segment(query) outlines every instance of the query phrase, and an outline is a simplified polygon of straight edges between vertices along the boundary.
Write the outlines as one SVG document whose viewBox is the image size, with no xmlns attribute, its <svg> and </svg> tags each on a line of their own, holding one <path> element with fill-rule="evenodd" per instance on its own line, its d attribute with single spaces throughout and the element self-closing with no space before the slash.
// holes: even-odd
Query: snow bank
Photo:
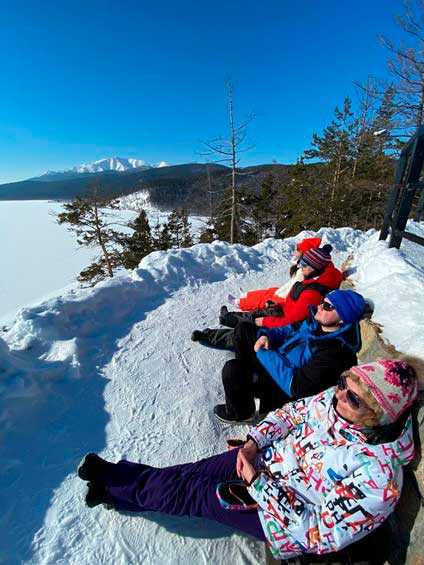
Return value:
<svg viewBox="0 0 424 565">
<path fill-rule="evenodd" d="M 375 308 L 372 319 L 383 326 L 383 336 L 403 352 L 424 357 L 424 347 L 423 343 L 424 327 L 423 309 L 424 305 L 424 248 L 416 244 L 404 239 L 400 249 L 389 248 L 386 241 L 378 241 L 379 233 L 376 233 L 357 250 L 352 266 L 354 271 L 352 277 L 356 283 L 358 291 L 362 293 L 373 302 Z M 424 237 L 424 225 L 410 221 L 407 230 Z"/>
</svg>

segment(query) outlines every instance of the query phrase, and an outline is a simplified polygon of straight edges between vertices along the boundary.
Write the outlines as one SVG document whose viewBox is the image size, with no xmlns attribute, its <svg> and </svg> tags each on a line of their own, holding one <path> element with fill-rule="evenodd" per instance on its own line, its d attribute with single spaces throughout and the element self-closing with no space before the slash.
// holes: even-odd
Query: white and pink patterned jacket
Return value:
<svg viewBox="0 0 424 565">
<path fill-rule="evenodd" d="M 413 458 L 414 452 L 411 417 L 409 417 L 401 434 L 395 441 L 373 445 L 366 442 L 366 437 L 358 427 L 349 423 L 337 415 L 332 403 L 335 389 L 331 388 L 315 396 L 287 404 L 283 408 L 271 413 L 249 433 L 263 451 L 256 466 L 260 469 L 258 475 L 249 488 L 250 495 L 259 503 L 259 514 L 269 547 L 275 557 L 283 559 L 306 553 L 324 553 L 336 551 L 363 537 L 383 522 L 393 510 L 400 496 L 402 485 L 402 467 Z"/>
</svg>

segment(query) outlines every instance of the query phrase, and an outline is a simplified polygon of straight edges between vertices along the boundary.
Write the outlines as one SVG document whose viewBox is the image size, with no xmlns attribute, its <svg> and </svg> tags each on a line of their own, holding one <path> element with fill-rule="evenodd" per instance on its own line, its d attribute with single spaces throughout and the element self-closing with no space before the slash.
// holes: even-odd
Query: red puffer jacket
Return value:
<svg viewBox="0 0 424 565">
<path fill-rule="evenodd" d="M 309 306 L 317 306 L 321 301 L 324 295 L 333 290 L 338 289 L 343 279 L 342 273 L 330 262 L 325 269 L 322 274 L 317 277 L 308 279 L 294 284 L 284 303 L 283 309 L 284 313 L 284 317 L 265 317 L 263 320 L 263 326 L 269 328 L 285 326 L 308 318 L 310 314 Z"/>
</svg>

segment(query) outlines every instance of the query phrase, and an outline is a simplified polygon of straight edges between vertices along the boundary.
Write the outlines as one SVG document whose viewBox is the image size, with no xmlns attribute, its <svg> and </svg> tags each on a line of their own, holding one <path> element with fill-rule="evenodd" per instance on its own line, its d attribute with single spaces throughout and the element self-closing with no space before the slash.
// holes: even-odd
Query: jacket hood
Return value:
<svg viewBox="0 0 424 565">
<path fill-rule="evenodd" d="M 357 353 L 362 347 L 360 328 L 359 322 L 355 322 L 353 323 L 344 325 L 334 332 L 330 332 L 320 336 L 314 336 L 315 341 L 321 341 L 331 339 L 336 339 L 354 352 Z M 311 319 L 310 324 L 312 328 L 312 331 L 316 331 L 320 325 L 315 318 L 315 315 L 317 311 L 317 307 L 308 306 L 311 314 Z"/>
<path fill-rule="evenodd" d="M 360 441 L 363 445 L 362 453 L 372 455 L 377 452 L 380 457 L 385 460 L 390 459 L 395 465 L 402 466 L 406 465 L 413 459 L 415 451 L 414 446 L 412 423 L 412 417 L 409 415 L 395 438 L 390 441 L 385 441 L 384 436 L 387 431 L 380 428 L 387 428 L 387 426 L 375 427 L 363 427 L 351 423 L 341 417 L 337 412 L 332 401 L 329 408 L 327 420 L 328 426 L 333 432 L 334 436 L 340 436 L 348 441 Z M 375 436 L 380 436 L 381 441 L 376 442 L 369 441 L 372 430 Z"/>
</svg>

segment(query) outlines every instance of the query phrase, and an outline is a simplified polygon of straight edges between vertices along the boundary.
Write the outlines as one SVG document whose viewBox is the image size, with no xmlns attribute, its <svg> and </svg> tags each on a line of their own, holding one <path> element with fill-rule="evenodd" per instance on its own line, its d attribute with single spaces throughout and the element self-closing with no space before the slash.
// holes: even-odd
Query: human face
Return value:
<svg viewBox="0 0 424 565">
<path fill-rule="evenodd" d="M 296 245 L 296 247 L 294 251 L 294 256 L 298 259 L 300 259 L 302 257 L 303 253 Z"/>
<path fill-rule="evenodd" d="M 336 400 L 336 411 L 341 417 L 355 424 L 360 424 L 369 423 L 375 416 L 374 412 L 366 403 L 361 386 L 347 376 L 341 375 L 335 396 Z"/>
<path fill-rule="evenodd" d="M 341 323 L 341 319 L 335 309 L 329 307 L 333 306 L 331 302 L 327 297 L 318 305 L 317 311 L 315 315 L 315 319 L 319 322 L 325 331 L 329 331 L 333 328 L 334 330 L 339 328 Z"/>
<path fill-rule="evenodd" d="M 309 277 L 313 272 L 314 274 L 314 269 L 310 266 L 306 264 L 304 264 L 301 260 L 300 264 L 300 268 L 305 279 Z"/>
</svg>

